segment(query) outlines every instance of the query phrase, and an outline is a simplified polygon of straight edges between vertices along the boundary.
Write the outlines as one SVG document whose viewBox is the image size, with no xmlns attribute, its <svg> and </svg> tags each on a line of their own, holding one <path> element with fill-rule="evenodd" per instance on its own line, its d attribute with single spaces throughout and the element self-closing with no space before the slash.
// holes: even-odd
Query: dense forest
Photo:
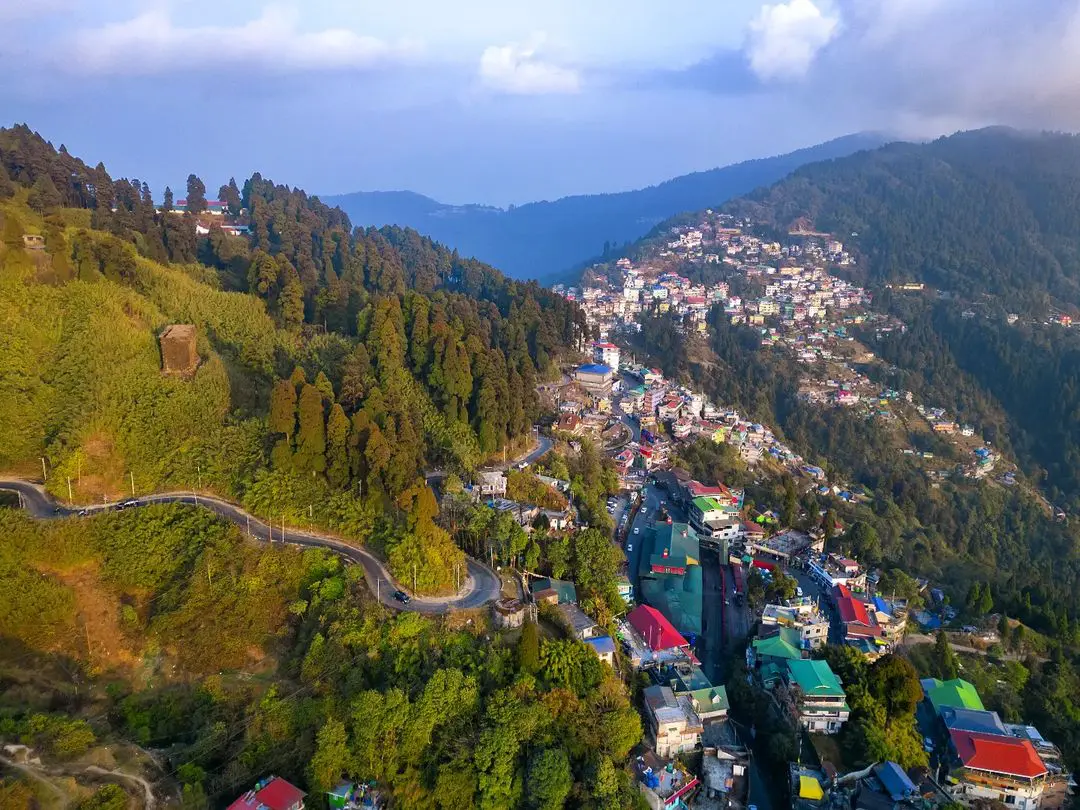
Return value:
<svg viewBox="0 0 1080 810">
<path fill-rule="evenodd" d="M 249 232 L 232 236 L 206 215 L 206 185 L 193 174 L 187 181 L 186 212 L 175 212 L 170 188 L 159 208 L 145 183 L 112 179 L 100 164 L 94 169 L 22 126 L 0 132 L 1 287 L 0 302 L 7 337 L 0 349 L 0 468 L 46 472 L 54 494 L 83 503 L 134 491 L 203 487 L 240 500 L 260 514 L 281 516 L 299 526 L 312 522 L 384 548 L 394 570 L 421 566 L 421 590 L 444 590 L 458 559 L 447 536 L 429 521 L 416 521 L 423 471 L 437 467 L 469 473 L 486 458 L 527 436 L 538 413 L 537 382 L 554 373 L 560 359 L 577 351 L 587 334 L 582 314 L 574 305 L 534 284 L 508 280 L 491 267 L 463 258 L 409 230 L 353 230 L 346 215 L 302 193 L 259 177 L 223 184 L 218 195 Z M 172 321 L 195 324 L 202 363 L 189 380 L 161 374 L 156 334 Z M 23 250 L 23 233 L 43 235 L 44 250 Z"/>
<path fill-rule="evenodd" d="M 489 635 L 484 622 L 463 617 L 456 624 L 409 613 L 393 616 L 368 593 L 360 572 L 325 552 L 249 544 L 240 530 L 204 512 L 172 504 L 42 525 L 10 509 L 0 509 L 0 638 L 0 739 L 29 743 L 56 763 L 72 762 L 119 739 L 154 749 L 180 787 L 185 810 L 225 806 L 270 772 L 306 788 L 311 809 L 326 806 L 323 794 L 344 777 L 377 783 L 401 808 L 639 807 L 640 797 L 623 765 L 642 735 L 641 722 L 623 682 L 582 642 L 543 634 L 530 621 L 524 629 Z M 25 783 L 0 779 L 0 800 L 7 796 L 11 807 L 33 807 Z M 98 808 L 106 796 L 96 794 L 79 807 Z M 21 784 L 28 802 L 14 803 Z M 129 807 L 122 791 L 115 807 Z"/>
<path fill-rule="evenodd" d="M 926 401 L 943 404 L 962 419 L 976 425 L 987 440 L 1012 452 L 1033 482 L 1037 483 L 1055 504 L 1074 511 L 1080 504 L 1080 435 L 1077 416 L 1080 411 L 1080 338 L 1072 330 L 1025 320 L 1009 325 L 1004 312 L 980 310 L 975 316 L 964 317 L 959 307 L 947 301 L 923 306 L 906 306 L 908 330 L 868 341 L 881 358 L 895 368 L 888 381 L 920 394 Z"/>
<path fill-rule="evenodd" d="M 1074 135 L 1021 133 L 1001 127 L 960 133 L 925 144 L 897 143 L 834 160 L 805 165 L 780 182 L 725 205 L 724 210 L 784 231 L 800 225 L 834 234 L 861 255 L 860 269 L 869 283 L 915 281 L 966 297 L 996 296 L 1012 311 L 1043 311 L 1051 299 L 1080 307 L 1080 250 L 1077 243 L 1080 221 L 1080 138 Z"/>
</svg>

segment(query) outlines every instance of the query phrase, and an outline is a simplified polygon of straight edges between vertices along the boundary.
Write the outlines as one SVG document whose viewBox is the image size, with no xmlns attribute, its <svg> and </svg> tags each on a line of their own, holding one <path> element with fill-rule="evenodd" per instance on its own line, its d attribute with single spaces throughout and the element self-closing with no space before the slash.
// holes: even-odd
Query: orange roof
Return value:
<svg viewBox="0 0 1080 810">
<path fill-rule="evenodd" d="M 1006 775 L 1028 778 L 1034 778 L 1047 773 L 1047 769 L 1029 740 L 1003 736 L 957 730 L 952 730 L 950 734 L 953 744 L 964 767 Z"/>
</svg>

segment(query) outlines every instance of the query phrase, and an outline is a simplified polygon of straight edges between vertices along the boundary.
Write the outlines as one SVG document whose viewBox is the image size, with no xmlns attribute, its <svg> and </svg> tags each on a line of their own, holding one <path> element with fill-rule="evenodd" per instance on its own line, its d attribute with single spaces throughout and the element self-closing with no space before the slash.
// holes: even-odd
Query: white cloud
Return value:
<svg viewBox="0 0 1080 810">
<path fill-rule="evenodd" d="M 511 43 L 503 46 L 490 46 L 484 50 L 480 60 L 479 73 L 482 82 L 490 88 L 505 93 L 527 95 L 576 93 L 580 88 L 580 77 L 574 69 L 543 60 L 538 54 L 544 37 L 536 35 L 526 44 Z"/>
<path fill-rule="evenodd" d="M 811 0 L 789 0 L 789 2 L 763 6 L 758 14 L 749 25 L 746 52 L 751 69 L 763 80 L 801 78 L 809 70 L 817 54 L 838 32 L 840 20 L 827 6 L 824 11 Z"/>
<path fill-rule="evenodd" d="M 77 32 L 62 65 L 70 70 L 101 75 L 143 75 L 177 71 L 213 70 L 234 64 L 286 72 L 370 68 L 384 62 L 409 58 L 418 52 L 419 46 L 408 42 L 390 43 L 343 28 L 304 31 L 299 28 L 299 16 L 292 11 L 270 6 L 257 18 L 233 27 L 203 25 L 187 27 L 175 24 L 165 7 L 147 11 L 129 20 Z"/>
</svg>

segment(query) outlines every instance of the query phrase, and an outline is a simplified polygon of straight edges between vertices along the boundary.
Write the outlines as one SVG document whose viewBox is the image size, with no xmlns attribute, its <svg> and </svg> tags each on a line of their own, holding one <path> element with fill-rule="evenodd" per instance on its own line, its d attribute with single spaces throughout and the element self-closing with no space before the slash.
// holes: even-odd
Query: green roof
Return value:
<svg viewBox="0 0 1080 810">
<path fill-rule="evenodd" d="M 809 698 L 822 697 L 844 697 L 845 693 L 839 681 L 825 660 L 788 660 L 787 666 L 790 679 L 797 685 L 805 696 Z"/>
<path fill-rule="evenodd" d="M 752 645 L 757 656 L 789 660 L 801 658 L 801 651 L 781 635 L 777 635 L 767 638 L 754 640 Z"/>
<path fill-rule="evenodd" d="M 719 510 L 723 509 L 722 505 L 714 498 L 707 496 L 700 496 L 693 499 L 692 503 L 696 507 L 703 513 L 715 510 Z"/>
<path fill-rule="evenodd" d="M 576 603 L 577 599 L 576 588 L 573 582 L 565 581 L 548 577 L 546 578 L 538 578 L 531 583 L 531 590 L 534 594 L 543 590 L 550 589 L 554 590 L 558 595 L 558 600 L 560 604 L 571 603 Z"/>
<path fill-rule="evenodd" d="M 936 712 L 940 713 L 941 709 L 948 707 L 984 711 L 985 709 L 980 697 L 974 686 L 968 681 L 959 678 L 947 681 L 935 681 L 935 685 L 927 691 L 927 696 Z"/>
<path fill-rule="evenodd" d="M 704 688 L 687 693 L 695 705 L 695 708 L 700 707 L 703 711 L 728 710 L 730 707 L 725 687 L 721 685 L 719 686 Z"/>
</svg>

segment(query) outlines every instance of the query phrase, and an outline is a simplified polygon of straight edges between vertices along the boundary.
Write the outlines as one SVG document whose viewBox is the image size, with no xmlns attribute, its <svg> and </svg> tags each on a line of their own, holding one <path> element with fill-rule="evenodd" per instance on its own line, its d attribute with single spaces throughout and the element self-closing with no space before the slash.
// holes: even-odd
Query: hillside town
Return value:
<svg viewBox="0 0 1080 810">
<path fill-rule="evenodd" d="M 746 502 L 744 491 L 720 481 L 698 481 L 677 465 L 681 447 L 701 441 L 729 447 L 748 471 L 793 480 L 798 489 L 857 505 L 867 494 L 798 456 L 774 431 L 635 361 L 627 346 L 643 312 L 673 312 L 688 331 L 707 332 L 710 312 L 761 330 L 763 343 L 793 352 L 804 363 L 821 365 L 846 382 L 805 380 L 805 398 L 824 407 L 866 407 L 868 418 L 885 416 L 887 404 L 902 404 L 936 436 L 969 441 L 971 462 L 949 473 L 978 479 L 990 474 L 1000 457 L 941 409 L 915 403 L 910 392 L 875 389 L 855 365 L 864 350 L 847 332 L 852 325 L 870 323 L 885 331 L 904 327 L 869 314 L 867 292 L 827 272 L 852 261 L 839 241 L 803 234 L 785 247 L 743 234 L 742 224 L 711 214 L 706 222 L 673 233 L 653 259 L 616 261 L 616 274 L 561 293 L 581 302 L 597 335 L 589 361 L 572 369 L 553 392 L 557 413 L 551 435 L 573 447 L 587 438 L 602 448 L 616 469 L 623 494 L 607 502 L 627 564 L 618 590 L 628 606 L 610 634 L 584 611 L 573 582 L 529 576 L 526 594 L 495 606 L 496 621 L 506 627 L 521 623 L 534 605 L 611 666 L 639 673 L 647 682 L 640 695 L 647 742 L 634 761 L 639 787 L 651 808 L 768 806 L 767 790 L 752 790 L 753 734 L 732 719 L 732 676 L 746 680 L 734 692 L 763 696 L 780 716 L 793 717 L 817 753 L 791 762 L 788 794 L 793 808 L 842 807 L 867 808 L 975 805 L 991 800 L 1030 809 L 1063 807 L 1074 786 L 1057 748 L 1030 725 L 1006 722 L 984 707 L 974 686 L 961 678 L 922 680 L 916 723 L 927 766 L 906 769 L 887 759 L 864 771 L 845 771 L 824 740 L 839 735 L 853 716 L 848 686 L 822 653 L 843 646 L 869 665 L 956 617 L 957 611 L 924 579 L 918 604 L 878 588 L 881 573 L 826 547 L 828 538 L 845 531 L 839 523 L 805 532 L 782 525 L 779 509 Z M 528 532 L 542 513 L 548 526 L 571 530 L 587 525 L 571 502 L 560 512 L 506 499 L 506 472 L 481 472 L 470 491 L 494 509 L 511 512 Z M 689 261 L 729 268 L 729 280 L 698 284 L 668 267 Z M 546 485 L 566 493 L 570 482 L 539 475 Z M 746 660 L 734 667 L 724 654 L 744 647 Z M 733 294 L 750 284 L 756 295 Z"/>
</svg>

